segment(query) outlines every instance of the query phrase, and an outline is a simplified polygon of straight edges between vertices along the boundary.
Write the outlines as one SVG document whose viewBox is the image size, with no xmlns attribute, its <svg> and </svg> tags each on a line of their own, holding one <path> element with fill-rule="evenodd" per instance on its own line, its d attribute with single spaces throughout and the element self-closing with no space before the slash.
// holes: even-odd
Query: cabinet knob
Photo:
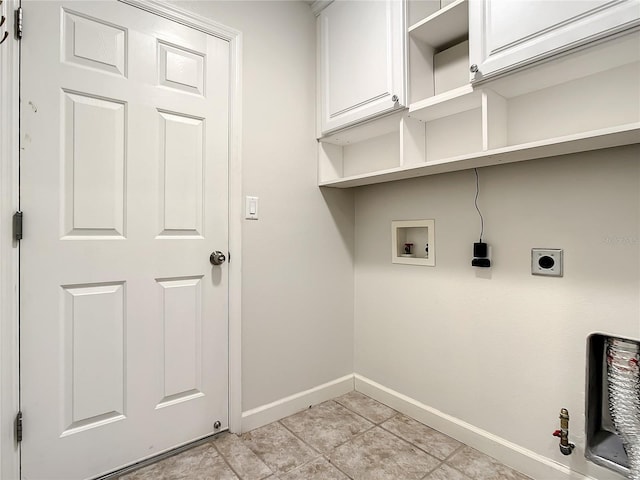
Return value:
<svg viewBox="0 0 640 480">
<path fill-rule="evenodd" d="M 395 103 L 397 103 L 399 101 L 399 97 L 397 95 L 393 95 L 392 97 L 392 101 Z"/>
<path fill-rule="evenodd" d="M 478 68 L 477 64 L 472 64 L 470 67 L 471 74 L 472 73 L 477 73 L 479 69 Z"/>
</svg>

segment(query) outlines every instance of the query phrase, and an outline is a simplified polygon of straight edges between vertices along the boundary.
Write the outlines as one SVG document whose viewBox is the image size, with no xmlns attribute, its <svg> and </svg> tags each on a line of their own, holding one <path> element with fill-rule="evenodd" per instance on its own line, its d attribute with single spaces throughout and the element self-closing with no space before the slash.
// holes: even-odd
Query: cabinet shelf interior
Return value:
<svg viewBox="0 0 640 480">
<path fill-rule="evenodd" d="M 640 143 L 640 29 L 630 29 L 539 61 L 534 65 L 530 62 L 510 68 L 507 75 L 495 74 L 490 78 L 469 75 L 470 47 L 468 26 L 470 9 L 476 7 L 467 0 L 456 0 L 439 10 L 440 0 L 408 0 L 408 16 L 416 21 L 406 32 L 408 69 L 409 107 L 318 138 L 319 185 L 346 188 L 468 169 Z"/>
<path fill-rule="evenodd" d="M 319 185 L 324 187 L 347 188 L 381 183 L 462 170 L 543 158 L 620 146 L 635 144 L 640 142 L 640 121 L 635 123 L 608 128 L 518 145 L 501 148 L 443 159 L 426 163 L 394 168 L 330 180 L 321 181 Z"/>
<path fill-rule="evenodd" d="M 439 10 L 433 14 L 411 26 L 408 30 L 410 37 L 425 44 L 438 51 L 443 50 L 452 45 L 461 41 L 468 36 L 468 0 L 456 0 L 456 1 Z"/>
<path fill-rule="evenodd" d="M 428 121 L 470 110 L 481 106 L 481 94 L 480 90 L 474 90 L 471 85 L 466 85 L 442 94 L 427 98 L 418 102 L 412 103 L 409 108 L 409 117 L 424 121 Z"/>
</svg>

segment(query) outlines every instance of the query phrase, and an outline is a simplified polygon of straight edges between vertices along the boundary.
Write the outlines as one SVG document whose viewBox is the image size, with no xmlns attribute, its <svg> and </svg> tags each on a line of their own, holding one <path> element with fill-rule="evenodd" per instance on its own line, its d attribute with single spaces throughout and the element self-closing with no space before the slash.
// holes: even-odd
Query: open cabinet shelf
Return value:
<svg viewBox="0 0 640 480">
<path fill-rule="evenodd" d="M 435 49 L 443 49 L 443 47 L 457 43 L 468 35 L 468 0 L 457 0 L 452 3 L 439 10 L 409 27 L 408 32 L 410 36 Z"/>
<path fill-rule="evenodd" d="M 409 116 L 418 120 L 427 121 L 433 120 L 481 107 L 481 91 L 473 89 L 472 85 L 466 85 L 437 95 L 430 97 L 418 102 L 412 103 L 409 108 Z"/>
<path fill-rule="evenodd" d="M 397 130 L 400 119 L 404 116 L 406 109 L 403 109 L 373 120 L 367 121 L 353 127 L 344 129 L 334 133 L 329 134 L 318 139 L 321 142 L 341 146 L 345 146 L 361 142 L 388 134 Z"/>
<path fill-rule="evenodd" d="M 455 0 L 454 2 L 430 14 L 417 22 L 408 29 L 408 70 L 410 90 L 409 101 L 410 108 L 414 110 L 433 98 L 464 87 L 470 88 L 469 62 L 468 21 L 469 4 L 467 0 Z"/>
<path fill-rule="evenodd" d="M 569 59 L 561 58 L 534 69 L 523 70 L 506 78 L 473 86 L 468 84 L 413 102 L 408 110 L 386 119 L 379 125 L 363 125 L 320 140 L 319 155 L 319 186 L 346 188 L 468 169 L 640 143 L 640 51 L 637 47 L 639 31 L 602 44 Z M 559 63 L 570 66 L 570 73 L 555 78 L 550 72 L 558 71 Z M 375 129 L 384 133 L 376 138 Z M 601 57 L 603 62 L 592 62 Z"/>
<path fill-rule="evenodd" d="M 319 184 L 354 176 L 363 177 L 377 172 L 422 163 L 425 157 L 425 123 L 409 118 L 406 109 L 402 113 L 386 116 L 382 122 L 378 121 L 353 127 L 337 134 L 320 138 L 318 148 Z M 379 133 L 372 137 L 373 132 Z"/>
<path fill-rule="evenodd" d="M 560 137 L 537 141 L 448 158 L 437 160 L 430 162 L 394 168 L 321 182 L 320 186 L 343 188 L 347 188 L 393 181 L 488 166 L 550 157 L 593 150 L 640 143 L 640 122 Z"/>
<path fill-rule="evenodd" d="M 468 169 L 640 143 L 640 48 L 640 30 L 636 29 L 581 49 L 569 55 L 556 57 L 531 68 L 525 68 L 491 81 L 469 83 L 468 0 L 457 0 L 438 10 L 441 2 L 432 0 L 409 0 L 409 15 L 415 19 L 407 33 L 410 94 L 409 108 L 320 138 L 318 152 L 319 186 L 347 188 Z"/>
</svg>

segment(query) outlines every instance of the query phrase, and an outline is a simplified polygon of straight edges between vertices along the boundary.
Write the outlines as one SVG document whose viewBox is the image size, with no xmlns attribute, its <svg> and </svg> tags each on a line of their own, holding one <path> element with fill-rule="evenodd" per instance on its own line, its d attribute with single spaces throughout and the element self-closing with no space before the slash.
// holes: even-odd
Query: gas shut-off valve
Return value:
<svg viewBox="0 0 640 480">
<path fill-rule="evenodd" d="M 560 438 L 559 449 L 563 455 L 570 455 L 575 447 L 574 443 L 570 443 L 568 439 L 569 435 L 568 424 L 569 426 L 569 414 L 568 409 L 562 408 L 560 412 L 560 429 L 553 432 L 553 436 Z"/>
</svg>

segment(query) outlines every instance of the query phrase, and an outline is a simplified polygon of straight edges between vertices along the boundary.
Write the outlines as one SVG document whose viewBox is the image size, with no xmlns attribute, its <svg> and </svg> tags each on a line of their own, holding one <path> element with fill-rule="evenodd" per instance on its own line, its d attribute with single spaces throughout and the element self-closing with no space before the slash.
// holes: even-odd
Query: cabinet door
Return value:
<svg viewBox="0 0 640 480">
<path fill-rule="evenodd" d="M 477 65 L 477 72 L 472 77 L 472 82 L 491 77 L 599 39 L 640 25 L 640 0 L 471 0 L 469 9 L 470 23 L 470 65 Z"/>
<path fill-rule="evenodd" d="M 405 105 L 405 63 L 404 2 L 400 0 L 337 0 L 322 11 L 319 17 L 320 97 L 321 132 L 325 133 L 364 120 Z"/>
</svg>

